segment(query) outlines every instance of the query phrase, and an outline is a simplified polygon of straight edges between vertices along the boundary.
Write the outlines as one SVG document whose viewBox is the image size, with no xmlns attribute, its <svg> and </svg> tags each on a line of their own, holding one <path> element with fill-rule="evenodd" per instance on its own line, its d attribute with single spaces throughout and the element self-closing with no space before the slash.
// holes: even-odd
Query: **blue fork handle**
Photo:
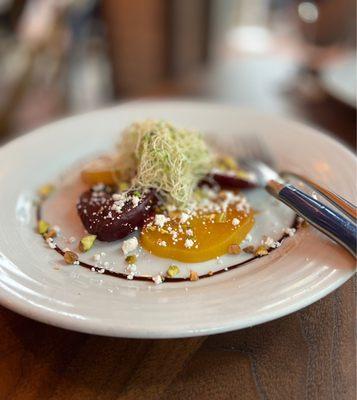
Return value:
<svg viewBox="0 0 357 400">
<path fill-rule="evenodd" d="M 275 181 L 269 181 L 266 188 L 272 195 L 283 202 L 295 211 L 299 215 L 308 221 L 312 225 L 343 246 L 356 258 L 357 225 L 348 219 L 339 214 L 319 201 L 306 194 L 290 184 L 285 184 Z"/>
</svg>

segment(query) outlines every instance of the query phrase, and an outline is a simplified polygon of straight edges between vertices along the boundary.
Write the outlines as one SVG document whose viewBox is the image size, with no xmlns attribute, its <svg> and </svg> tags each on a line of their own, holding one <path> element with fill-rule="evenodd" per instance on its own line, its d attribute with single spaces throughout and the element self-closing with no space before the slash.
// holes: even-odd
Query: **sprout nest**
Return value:
<svg viewBox="0 0 357 400">
<path fill-rule="evenodd" d="M 147 120 L 140 123 L 134 123 L 124 133 L 121 141 L 118 146 L 120 168 L 124 169 L 125 174 L 132 177 L 132 185 L 137 188 L 156 188 L 165 199 L 179 207 L 185 207 L 191 199 L 193 192 L 201 178 L 208 173 L 212 165 L 212 153 L 199 133 L 185 129 L 178 129 L 166 121 Z"/>
</svg>

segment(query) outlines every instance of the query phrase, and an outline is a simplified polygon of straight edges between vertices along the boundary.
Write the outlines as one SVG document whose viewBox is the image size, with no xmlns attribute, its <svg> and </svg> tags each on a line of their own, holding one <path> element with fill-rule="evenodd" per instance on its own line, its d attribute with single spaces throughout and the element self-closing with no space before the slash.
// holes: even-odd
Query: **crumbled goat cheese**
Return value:
<svg viewBox="0 0 357 400">
<path fill-rule="evenodd" d="M 140 201 L 140 198 L 138 196 L 134 196 L 133 195 L 132 200 L 133 207 L 137 207 Z"/>
<path fill-rule="evenodd" d="M 162 283 L 162 279 L 161 275 L 155 275 L 157 276 L 153 276 L 152 279 L 155 284 L 158 285 Z"/>
<path fill-rule="evenodd" d="M 122 245 L 122 250 L 124 254 L 125 255 L 126 255 L 130 252 L 134 250 L 138 247 L 138 241 L 136 237 L 134 237 L 124 241 Z"/>
<path fill-rule="evenodd" d="M 54 242 L 52 238 L 48 238 L 47 240 L 46 238 L 46 241 L 49 247 L 52 249 L 56 248 L 56 244 Z"/>
<path fill-rule="evenodd" d="M 102 191 L 105 187 L 106 186 L 102 183 L 99 183 L 95 185 L 92 188 L 92 189 L 95 193 L 96 192 Z"/>
<path fill-rule="evenodd" d="M 193 236 L 193 232 L 192 229 L 188 229 L 187 228 L 186 233 L 188 236 Z"/>
<path fill-rule="evenodd" d="M 111 208 L 111 210 L 118 212 L 116 213 L 121 213 L 123 206 L 124 208 L 125 202 L 124 200 L 118 200 L 120 201 L 115 201 Z"/>
<path fill-rule="evenodd" d="M 268 236 L 269 237 L 265 237 L 260 243 L 268 248 L 276 248 L 280 246 L 281 244 L 280 242 L 276 241 L 272 238 Z"/>
<path fill-rule="evenodd" d="M 156 214 L 154 224 L 160 227 L 161 229 L 165 224 L 165 223 L 169 221 L 170 219 L 171 218 L 167 218 L 165 215 L 161 214 Z"/>
<path fill-rule="evenodd" d="M 125 200 L 124 199 L 124 195 L 120 193 L 115 193 L 112 195 L 112 199 L 115 201 Z"/>
<path fill-rule="evenodd" d="M 283 233 L 287 234 L 290 237 L 294 236 L 294 235 L 296 231 L 296 229 L 294 228 L 285 228 L 283 231 Z"/>
<path fill-rule="evenodd" d="M 162 247 L 166 247 L 167 245 L 166 241 L 160 240 L 158 240 L 158 245 Z"/>
<path fill-rule="evenodd" d="M 190 239 L 186 239 L 184 246 L 187 248 L 192 248 L 194 244 L 193 240 Z"/>
<path fill-rule="evenodd" d="M 183 212 L 184 213 L 181 213 L 180 219 L 180 223 L 183 224 L 186 222 L 187 222 L 187 220 L 191 217 L 188 214 Z"/>
<path fill-rule="evenodd" d="M 233 218 L 232 223 L 233 226 L 238 226 L 240 224 L 240 220 L 237 218 Z"/>
</svg>

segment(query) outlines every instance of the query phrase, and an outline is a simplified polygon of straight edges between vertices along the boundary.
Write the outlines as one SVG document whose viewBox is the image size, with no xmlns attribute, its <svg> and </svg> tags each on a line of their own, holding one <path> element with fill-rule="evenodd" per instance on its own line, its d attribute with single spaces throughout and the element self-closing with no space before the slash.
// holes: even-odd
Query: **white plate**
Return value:
<svg viewBox="0 0 357 400">
<path fill-rule="evenodd" d="M 351 54 L 342 60 L 327 65 L 322 68 L 320 76 L 321 82 L 323 86 L 331 95 L 352 107 L 356 107 L 356 72 L 357 68 L 356 61 L 356 54 Z"/>
<path fill-rule="evenodd" d="M 60 262 L 57 254 L 45 247 L 42 239 L 34 233 L 32 200 L 36 189 L 42 184 L 55 178 L 73 163 L 98 151 L 108 150 L 117 139 L 120 131 L 135 120 L 147 118 L 163 118 L 179 125 L 198 128 L 204 132 L 216 133 L 223 147 L 234 154 L 232 138 L 239 144 L 239 135 L 253 133 L 260 135 L 269 143 L 281 167 L 308 175 L 352 201 L 356 202 L 355 175 L 356 160 L 353 154 L 336 141 L 312 129 L 296 123 L 232 107 L 212 104 L 164 101 L 160 102 L 135 102 L 67 119 L 42 128 L 11 143 L 0 150 L 0 302 L 5 306 L 26 316 L 54 325 L 85 332 L 115 336 L 149 338 L 180 337 L 209 334 L 247 327 L 277 318 L 306 306 L 326 295 L 349 279 L 354 274 L 354 261 L 349 254 L 311 228 L 301 230 L 271 254 L 237 269 L 201 281 L 166 284 L 154 286 L 146 282 L 133 282 L 95 274 L 87 270 L 62 267 L 54 269 Z"/>
</svg>

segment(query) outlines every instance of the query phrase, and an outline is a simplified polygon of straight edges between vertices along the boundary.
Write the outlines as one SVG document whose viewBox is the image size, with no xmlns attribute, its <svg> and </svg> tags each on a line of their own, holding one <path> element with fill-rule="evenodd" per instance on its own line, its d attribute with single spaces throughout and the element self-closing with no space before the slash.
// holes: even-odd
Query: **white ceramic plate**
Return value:
<svg viewBox="0 0 357 400">
<path fill-rule="evenodd" d="M 134 121 L 146 118 L 158 118 L 167 119 L 178 125 L 197 128 L 207 133 L 216 134 L 222 146 L 233 154 L 239 144 L 239 135 L 253 133 L 263 136 L 275 154 L 280 167 L 308 175 L 352 201 L 356 202 L 355 175 L 356 160 L 353 154 L 336 141 L 312 129 L 296 123 L 232 107 L 212 104 L 164 101 L 160 102 L 135 102 L 67 119 L 42 128 L 11 143 L 0 150 L 0 302 L 7 307 L 29 317 L 54 325 L 85 332 L 115 336 L 149 338 L 180 337 L 210 334 L 247 327 L 277 318 L 306 306 L 326 295 L 349 279 L 354 274 L 354 261 L 349 254 L 311 228 L 302 229 L 294 237 L 286 239 L 282 246 L 267 256 L 249 263 L 242 267 L 198 282 L 171 283 L 156 286 L 146 282 L 127 281 L 93 273 L 79 267 L 66 267 L 62 265 L 58 255 L 45 246 L 43 240 L 34 231 L 34 212 L 32 201 L 37 188 L 43 183 L 54 179 L 74 163 L 93 154 L 110 149 L 122 129 Z"/>
<path fill-rule="evenodd" d="M 356 72 L 357 68 L 356 61 L 356 54 L 351 54 L 342 60 L 329 64 L 322 68 L 320 76 L 322 85 L 331 95 L 352 107 L 356 107 Z"/>
</svg>

